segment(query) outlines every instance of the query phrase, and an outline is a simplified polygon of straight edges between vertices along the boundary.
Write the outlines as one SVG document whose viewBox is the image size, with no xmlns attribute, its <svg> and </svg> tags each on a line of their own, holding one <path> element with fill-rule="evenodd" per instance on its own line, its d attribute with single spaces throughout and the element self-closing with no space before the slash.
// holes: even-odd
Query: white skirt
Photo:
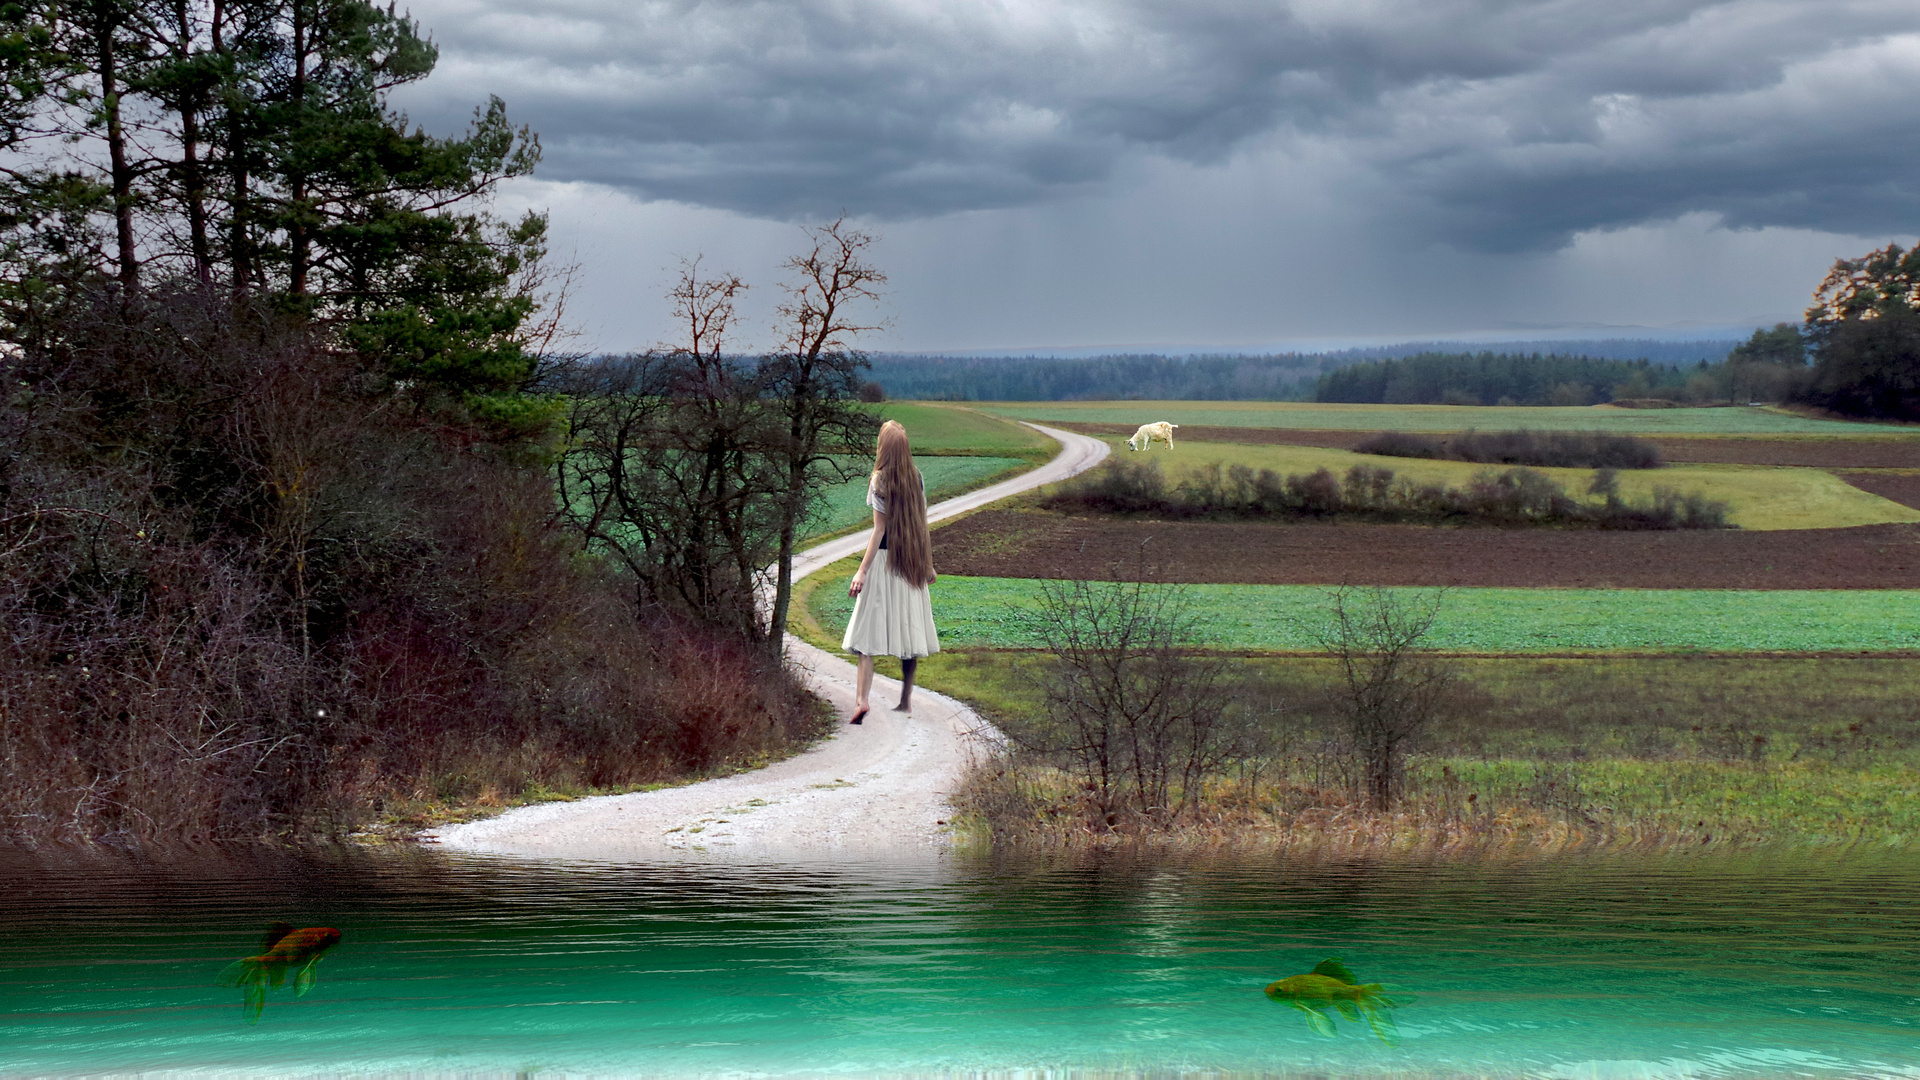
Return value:
<svg viewBox="0 0 1920 1080">
<path fill-rule="evenodd" d="M 932 614 L 929 591 L 925 585 L 912 585 L 889 569 L 887 549 L 876 550 L 861 592 L 857 596 L 842 643 L 843 649 L 864 655 L 915 658 L 939 652 L 938 637 Z"/>
</svg>

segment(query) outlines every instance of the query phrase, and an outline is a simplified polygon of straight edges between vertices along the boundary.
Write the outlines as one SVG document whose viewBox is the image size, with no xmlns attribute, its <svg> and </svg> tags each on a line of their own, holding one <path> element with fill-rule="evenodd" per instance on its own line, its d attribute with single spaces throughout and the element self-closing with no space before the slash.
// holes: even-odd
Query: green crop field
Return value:
<svg viewBox="0 0 1920 1080">
<path fill-rule="evenodd" d="M 900 422 L 907 430 L 917 464 L 926 482 L 930 502 L 969 491 L 1050 459 L 1060 449 L 1054 441 L 1022 425 L 962 408 L 905 402 L 890 402 L 872 407 L 880 416 Z M 813 523 L 811 539 L 823 539 L 863 525 L 871 519 L 865 503 L 866 479 L 865 473 L 827 489 L 822 517 Z"/>
<path fill-rule="evenodd" d="M 1020 458 L 964 456 L 916 457 L 915 462 L 926 482 L 929 501 L 936 501 L 975 488 L 995 479 L 1027 468 L 1031 462 Z M 812 532 L 817 537 L 831 536 L 870 522 L 870 512 L 866 504 L 867 475 L 863 474 L 827 489 L 824 516 L 815 523 Z"/>
<path fill-rule="evenodd" d="M 889 402 L 872 408 L 882 416 L 902 423 L 916 454 L 972 454 L 1019 457 L 1044 460 L 1058 451 L 1058 445 L 1046 437 L 1020 424 L 961 407 L 903 402 Z"/>
<path fill-rule="evenodd" d="M 1286 402 L 1157 401 L 1117 402 L 1074 401 L 974 403 L 982 411 L 1019 420 L 1136 424 L 1160 421 L 1191 425 L 1316 430 L 1381 430 L 1440 432 L 1530 429 L 1545 431 L 1597 430 L 1639 435 L 1823 435 L 1920 438 L 1920 429 L 1809 418 L 1765 408 L 1624 409 L 1608 406 L 1576 407 L 1531 407 L 1331 404 Z"/>
<path fill-rule="evenodd" d="M 1891 590 L 1586 590 L 1463 588 L 1447 592 L 1429 642 L 1436 649 L 1458 653 L 1715 652 L 1819 652 L 1920 650 L 1920 592 Z M 1230 650 L 1311 651 L 1319 649 L 1319 634 L 1327 624 L 1328 588 L 1315 586 L 1187 585 L 1196 619 L 1196 645 Z M 1028 579 L 942 577 L 934 587 L 934 609 L 943 645 L 1025 648 L 1037 645 L 1027 622 L 1038 601 L 1038 583 Z M 807 603 L 819 636 L 837 642 L 851 607 L 844 588 L 856 564 L 848 560 L 823 573 L 809 589 Z"/>
<path fill-rule="evenodd" d="M 1740 528 L 1762 530 L 1837 528 L 1898 522 L 1920 522 L 1920 511 L 1858 489 L 1828 472 L 1809 468 L 1726 465 L 1680 465 L 1654 470 L 1627 470 L 1619 473 L 1620 493 L 1631 501 L 1646 501 L 1655 487 L 1667 487 L 1684 494 L 1697 492 L 1729 504 L 1729 520 Z M 1304 473 L 1323 467 L 1342 477 L 1356 463 L 1389 469 L 1412 480 L 1460 486 L 1488 466 L 1472 463 L 1363 455 L 1343 450 L 1285 445 L 1179 442 L 1170 451 L 1162 446 L 1138 455 L 1130 455 L 1123 438 L 1111 437 L 1106 440 L 1133 461 L 1158 461 L 1170 479 L 1217 463 L 1271 469 L 1281 474 Z M 1584 495 L 1594 473 L 1583 469 L 1542 469 L 1578 498 Z"/>
</svg>

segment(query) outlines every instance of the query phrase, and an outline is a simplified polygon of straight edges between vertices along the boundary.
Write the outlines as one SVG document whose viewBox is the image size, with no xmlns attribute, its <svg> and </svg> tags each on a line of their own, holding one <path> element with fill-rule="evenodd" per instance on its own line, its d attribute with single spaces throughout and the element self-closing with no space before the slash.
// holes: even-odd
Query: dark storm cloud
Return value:
<svg viewBox="0 0 1920 1080">
<path fill-rule="evenodd" d="M 1862 0 L 1167 0 L 1163 1 L 803 0 L 629 3 L 624 0 L 477 0 L 420 11 L 444 49 L 437 94 L 499 93 L 543 135 L 548 179 L 597 181 L 641 195 L 777 218 L 849 212 L 895 218 L 1022 204 L 1096 187 L 1130 159 L 1157 157 L 1208 165 L 1235 154 L 1306 155 L 1382 194 L 1381 216 L 1407 232 L 1493 250 L 1557 246 L 1574 232 L 1707 211 L 1737 226 L 1791 225 L 1872 235 L 1920 226 L 1920 5 Z"/>
</svg>

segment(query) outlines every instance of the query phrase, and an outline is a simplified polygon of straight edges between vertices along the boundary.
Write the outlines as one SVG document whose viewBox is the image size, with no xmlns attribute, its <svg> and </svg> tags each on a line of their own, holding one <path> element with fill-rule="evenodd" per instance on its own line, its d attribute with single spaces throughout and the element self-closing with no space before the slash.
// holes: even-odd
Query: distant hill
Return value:
<svg viewBox="0 0 1920 1080">
<path fill-rule="evenodd" d="M 1284 355 L 1176 358 L 1154 355 L 1127 355 L 1084 358 L 873 356 L 871 379 L 881 384 L 889 398 L 920 400 L 956 400 L 1019 401 L 1152 399 L 1175 400 L 1299 400 L 1310 395 L 1317 378 L 1340 363 L 1320 356 Z"/>
<path fill-rule="evenodd" d="M 875 354 L 871 376 L 891 398 L 915 400 L 1349 400 L 1320 397 L 1331 374 L 1356 365 L 1424 356 L 1497 357 L 1501 360 L 1472 362 L 1519 372 L 1544 364 L 1561 373 L 1545 383 L 1546 393 L 1572 378 L 1562 370 L 1572 360 L 1593 361 L 1602 367 L 1581 368 L 1577 374 L 1597 400 L 1610 400 L 1612 386 L 1630 381 L 1631 373 L 1610 364 L 1638 361 L 1653 387 L 1684 382 L 1700 362 L 1719 363 L 1739 341 L 1600 340 L 1575 342 L 1417 343 L 1313 353 L 1177 356 L 1134 354 L 1077 358 L 946 356 Z M 1471 392 L 1481 396 L 1493 386 L 1482 379 Z M 1485 400 L 1491 405 L 1502 396 L 1521 398 L 1504 390 Z M 1535 379 L 1522 378 L 1529 401 Z M 1463 398 L 1469 391 L 1462 383 L 1455 396 Z M 1441 394 L 1451 385 L 1442 379 Z"/>
</svg>

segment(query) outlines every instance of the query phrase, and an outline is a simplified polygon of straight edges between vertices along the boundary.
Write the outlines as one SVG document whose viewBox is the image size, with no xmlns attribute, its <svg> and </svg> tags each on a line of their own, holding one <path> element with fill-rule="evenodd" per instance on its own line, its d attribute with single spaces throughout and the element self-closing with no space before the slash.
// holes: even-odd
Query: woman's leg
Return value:
<svg viewBox="0 0 1920 1080">
<path fill-rule="evenodd" d="M 855 718 L 859 717 L 869 710 L 868 701 L 874 673 L 875 658 L 869 654 L 859 654 L 856 679 Z"/>
<path fill-rule="evenodd" d="M 899 703 L 894 711 L 909 711 L 911 695 L 914 687 L 918 658 L 908 658 L 901 659 L 902 669 L 902 690 Z"/>
</svg>

